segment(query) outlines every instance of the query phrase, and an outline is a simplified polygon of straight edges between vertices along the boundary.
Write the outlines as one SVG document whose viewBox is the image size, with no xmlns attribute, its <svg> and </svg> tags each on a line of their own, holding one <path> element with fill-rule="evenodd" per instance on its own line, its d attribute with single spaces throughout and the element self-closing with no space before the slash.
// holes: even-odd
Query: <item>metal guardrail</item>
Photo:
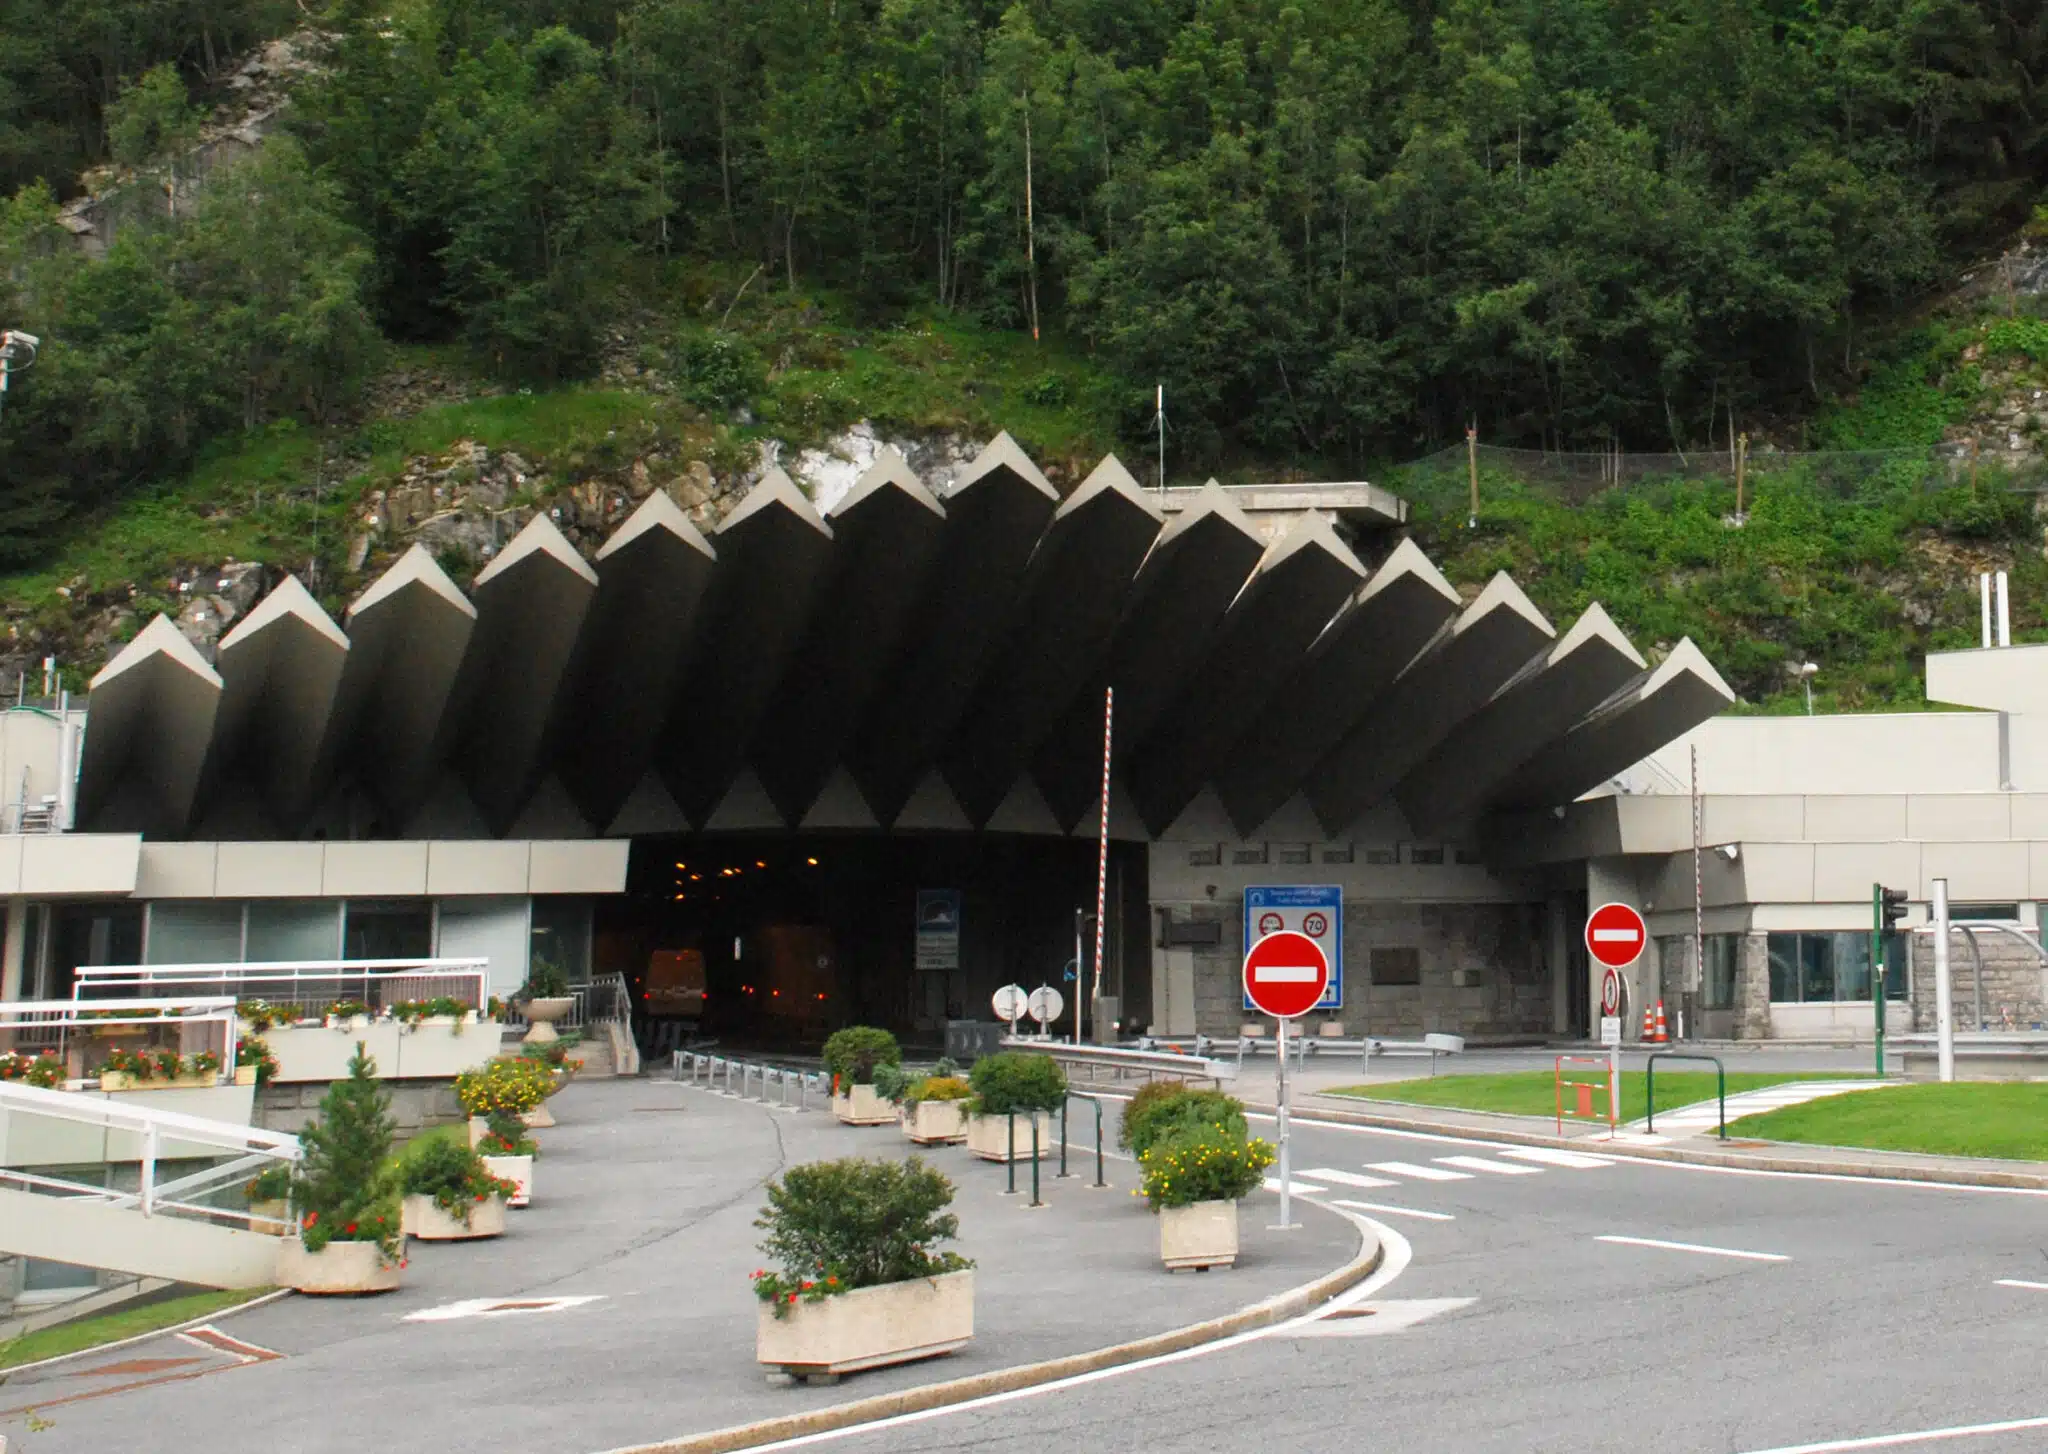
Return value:
<svg viewBox="0 0 2048 1454">
<path fill-rule="evenodd" d="M 1148 1078 L 1165 1075 L 1222 1082 L 1236 1077 L 1242 1065 L 1208 1057 L 1184 1055 L 1176 1052 L 1114 1046 L 1077 1045 L 1070 1042 L 1032 1037 L 1006 1037 L 1000 1042 L 1004 1049 L 1041 1052 L 1068 1065 L 1089 1068 L 1091 1080 L 1100 1078 L 1095 1072 L 1102 1069 L 1116 1070 L 1119 1081 L 1129 1073 L 1142 1073 Z"/>
<path fill-rule="evenodd" d="M 769 1104 L 771 1086 L 778 1089 L 780 1106 L 803 1112 L 810 1109 L 809 1097 L 815 1090 L 829 1108 L 830 1078 L 826 1073 L 738 1058 L 678 1050 L 671 1061 L 672 1079 L 741 1099 L 755 1099 Z M 793 1108 L 789 1097 L 792 1088 L 797 1096 Z M 753 1088 L 758 1081 L 758 1096 Z"/>
<path fill-rule="evenodd" d="M 558 1030 L 583 1030 L 593 1025 L 608 1023 L 630 1024 L 631 1000 L 624 973 L 610 973 L 569 987 L 570 1010 L 553 1022 Z M 503 1022 L 508 1030 L 528 1028 L 529 1022 L 517 1004 L 506 1004 Z"/>
<path fill-rule="evenodd" d="M 1719 1106 L 1719 1139 L 1727 1141 L 1726 1098 L 1726 1068 L 1718 1057 L 1695 1053 L 1664 1051 L 1651 1053 L 1646 1062 L 1646 1133 L 1654 1134 L 1654 1077 L 1657 1061 L 1674 1059 L 1710 1063 L 1716 1068 Z"/>
<path fill-rule="evenodd" d="M 1369 1068 L 1372 1055 L 1429 1055 L 1433 1076 L 1438 1057 L 1464 1052 L 1464 1037 L 1441 1033 L 1427 1033 L 1419 1040 L 1393 1040 L 1382 1037 L 1288 1036 L 1296 1068 L 1303 1068 L 1309 1060 L 1325 1054 L 1359 1054 L 1362 1069 Z M 1188 1046 L 1197 1058 L 1229 1052 L 1240 1071 L 1246 1058 L 1278 1053 L 1278 1037 L 1260 1036 L 1210 1037 L 1199 1034 L 1184 1038 L 1140 1037 L 1135 1043 L 1137 1049 L 1147 1051 L 1166 1046 L 1177 1053 L 1180 1046 Z"/>
</svg>

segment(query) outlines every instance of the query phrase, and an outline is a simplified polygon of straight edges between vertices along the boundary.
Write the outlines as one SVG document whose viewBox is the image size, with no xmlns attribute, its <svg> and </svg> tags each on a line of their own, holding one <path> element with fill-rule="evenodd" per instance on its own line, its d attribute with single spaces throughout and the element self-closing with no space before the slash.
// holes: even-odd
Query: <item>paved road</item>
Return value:
<svg viewBox="0 0 2048 1454">
<path fill-rule="evenodd" d="M 2000 1278 L 2048 1284 L 2048 1202 L 2037 1196 L 1750 1174 L 1646 1163 L 1547 1165 L 1498 1148 L 1349 1127 L 1297 1125 L 1297 1181 L 1331 1169 L 1392 1184 L 1341 1190 L 1412 1244 L 1412 1263 L 1373 1295 L 1374 1315 L 1312 1325 L 1076 1387 L 834 1440 L 847 1453 L 1181 1450 L 1400 1451 L 1404 1454 L 1578 1454 L 1932 1446 L 1830 1442 L 2048 1415 L 2037 1369 L 2048 1318 L 2048 1290 L 1998 1286 Z M 2032 1429 L 1940 1441 L 1967 1454 L 2035 1454 L 2048 1447 L 2047 1421 Z M 1746 1258 L 1644 1245 L 1668 1241 L 1759 1255 Z"/>
</svg>

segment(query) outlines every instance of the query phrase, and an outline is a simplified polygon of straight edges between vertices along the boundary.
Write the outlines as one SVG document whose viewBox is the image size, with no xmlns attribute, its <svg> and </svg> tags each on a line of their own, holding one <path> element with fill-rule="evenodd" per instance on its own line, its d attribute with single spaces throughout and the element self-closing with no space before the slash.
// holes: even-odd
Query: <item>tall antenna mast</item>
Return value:
<svg viewBox="0 0 2048 1454">
<path fill-rule="evenodd" d="M 1156 385 L 1156 405 L 1155 420 L 1158 442 L 1158 461 L 1157 488 L 1163 495 L 1164 487 L 1165 418 L 1163 400 L 1163 383 Z"/>
</svg>

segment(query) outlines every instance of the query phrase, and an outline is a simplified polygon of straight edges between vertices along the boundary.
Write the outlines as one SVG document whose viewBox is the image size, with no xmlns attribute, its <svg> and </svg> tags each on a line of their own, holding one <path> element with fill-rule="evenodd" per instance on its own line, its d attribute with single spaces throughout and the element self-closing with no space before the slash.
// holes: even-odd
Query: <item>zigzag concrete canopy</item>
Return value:
<svg viewBox="0 0 2048 1454">
<path fill-rule="evenodd" d="M 1059 834 L 1089 822 L 1101 795 L 1103 693 L 1115 691 L 1114 837 L 1315 829 L 1338 838 L 1370 815 L 1399 814 L 1418 835 L 1449 834 L 1499 811 L 1561 805 L 1720 711 L 1732 695 L 1689 641 L 1652 670 L 1596 604 L 1562 637 L 1505 574 L 1465 604 L 1415 545 L 1371 521 L 1315 509 L 1315 486 L 1290 486 L 1286 517 L 1250 518 L 1232 492 L 1212 482 L 1169 513 L 1111 457 L 1062 499 L 1015 441 L 1000 435 L 949 492 L 934 493 L 891 451 L 825 519 L 792 480 L 772 468 L 707 541 L 669 498 L 653 494 L 588 563 L 545 517 L 535 517 L 465 594 L 416 546 L 356 599 L 343 633 L 295 579 L 282 582 L 221 645 L 217 673 L 166 618 L 155 621 L 96 678 L 77 795 L 77 827 L 177 838 L 211 822 L 265 821 L 275 836 L 402 837 L 458 822 L 500 837 L 534 820 L 595 834 L 792 830 Z"/>
</svg>

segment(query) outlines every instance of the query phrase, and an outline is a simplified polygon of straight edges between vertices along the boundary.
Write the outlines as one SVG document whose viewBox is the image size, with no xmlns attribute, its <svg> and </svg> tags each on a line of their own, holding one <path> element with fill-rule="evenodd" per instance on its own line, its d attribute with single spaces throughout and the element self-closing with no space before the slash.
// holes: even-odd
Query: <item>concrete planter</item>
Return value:
<svg viewBox="0 0 2048 1454">
<path fill-rule="evenodd" d="M 834 1115 L 843 1123 L 854 1125 L 884 1125 L 896 1123 L 898 1113 L 894 1105 L 867 1084 L 855 1084 L 847 1087 L 846 1094 L 833 1098 Z"/>
<path fill-rule="evenodd" d="M 323 1017 L 322 1025 L 325 1029 L 359 1034 L 367 1029 L 371 1023 L 371 1017 L 366 1014 L 358 1014 L 345 1017 L 329 1015 Z"/>
<path fill-rule="evenodd" d="M 825 1377 L 946 1354 L 966 1344 L 973 1335 L 973 1271 L 965 1270 L 939 1276 L 860 1289 L 809 1303 L 790 1304 L 780 1319 L 766 1302 L 760 1305 L 757 1324 L 757 1361 L 772 1370 L 796 1376 Z"/>
<path fill-rule="evenodd" d="M 545 1101 L 521 1115 L 522 1124 L 530 1128 L 543 1129 L 552 1127 L 557 1124 Z"/>
<path fill-rule="evenodd" d="M 239 1086 L 253 1086 L 257 1084 L 257 1075 L 258 1067 L 254 1065 L 242 1065 L 235 1068 L 232 1083 Z"/>
<path fill-rule="evenodd" d="M 480 1158 L 492 1175 L 515 1182 L 519 1188 L 506 1205 L 515 1208 L 522 1208 L 530 1204 L 533 1170 L 533 1156 L 529 1155 L 485 1156 Z"/>
<path fill-rule="evenodd" d="M 1158 1212 L 1162 1261 L 1169 1270 L 1196 1269 L 1233 1265 L 1239 1248 L 1238 1209 L 1235 1201 L 1217 1200 L 1196 1203 L 1188 1206 L 1163 1208 Z"/>
<path fill-rule="evenodd" d="M 124 1072 L 102 1072 L 99 1078 L 99 1088 L 105 1092 L 124 1092 L 175 1089 L 181 1090 L 210 1088 L 219 1083 L 216 1072 L 201 1072 L 182 1074 L 171 1078 L 153 1077 L 145 1080 Z"/>
<path fill-rule="evenodd" d="M 488 1119 L 480 1116 L 470 1116 L 467 1122 L 468 1142 L 471 1149 L 476 1149 L 488 1133 Z"/>
<path fill-rule="evenodd" d="M 406 1195 L 402 1204 L 402 1232 L 425 1241 L 470 1240 L 500 1236 L 506 1231 L 506 1203 L 495 1195 L 473 1205 L 467 1225 L 440 1208 L 430 1195 Z"/>
<path fill-rule="evenodd" d="M 1000 1163 L 1032 1160 L 1032 1124 L 1035 1117 L 1038 1127 L 1039 1159 L 1049 1158 L 1056 1153 L 1054 1119 L 1049 1113 L 1040 1112 L 1032 1114 L 1019 1113 L 1015 1117 L 1015 1150 L 1009 1146 L 1011 1119 L 1009 1115 L 980 1115 L 967 1117 L 965 1139 L 968 1148 L 975 1156 Z"/>
<path fill-rule="evenodd" d="M 395 1080 L 414 1078 L 449 1078 L 487 1063 L 498 1050 L 499 1038 L 492 1023 L 458 1025 L 444 1019 L 411 1030 L 395 1021 L 372 1022 L 358 1033 L 344 1034 L 318 1026 L 277 1026 L 262 1037 L 279 1067 L 275 1082 L 285 1084 L 330 1081 L 347 1077 L 347 1065 L 359 1040 L 377 1063 L 380 1079 Z"/>
<path fill-rule="evenodd" d="M 573 1004 L 572 997 L 537 998 L 527 1001 L 523 1007 L 523 1011 L 531 1026 L 522 1043 L 550 1043 L 559 1037 L 552 1023 L 569 1012 Z"/>
<path fill-rule="evenodd" d="M 332 1295 L 381 1293 L 395 1290 L 400 1284 L 401 1270 L 397 1263 L 386 1264 L 376 1242 L 332 1242 L 316 1253 L 308 1253 L 297 1235 L 281 1239 L 278 1245 L 278 1283 L 302 1293 Z"/>
<path fill-rule="evenodd" d="M 905 1135 L 916 1144 L 925 1145 L 954 1143 L 966 1139 L 966 1129 L 962 1101 L 921 1101 L 909 1109 L 904 1121 Z"/>
</svg>

